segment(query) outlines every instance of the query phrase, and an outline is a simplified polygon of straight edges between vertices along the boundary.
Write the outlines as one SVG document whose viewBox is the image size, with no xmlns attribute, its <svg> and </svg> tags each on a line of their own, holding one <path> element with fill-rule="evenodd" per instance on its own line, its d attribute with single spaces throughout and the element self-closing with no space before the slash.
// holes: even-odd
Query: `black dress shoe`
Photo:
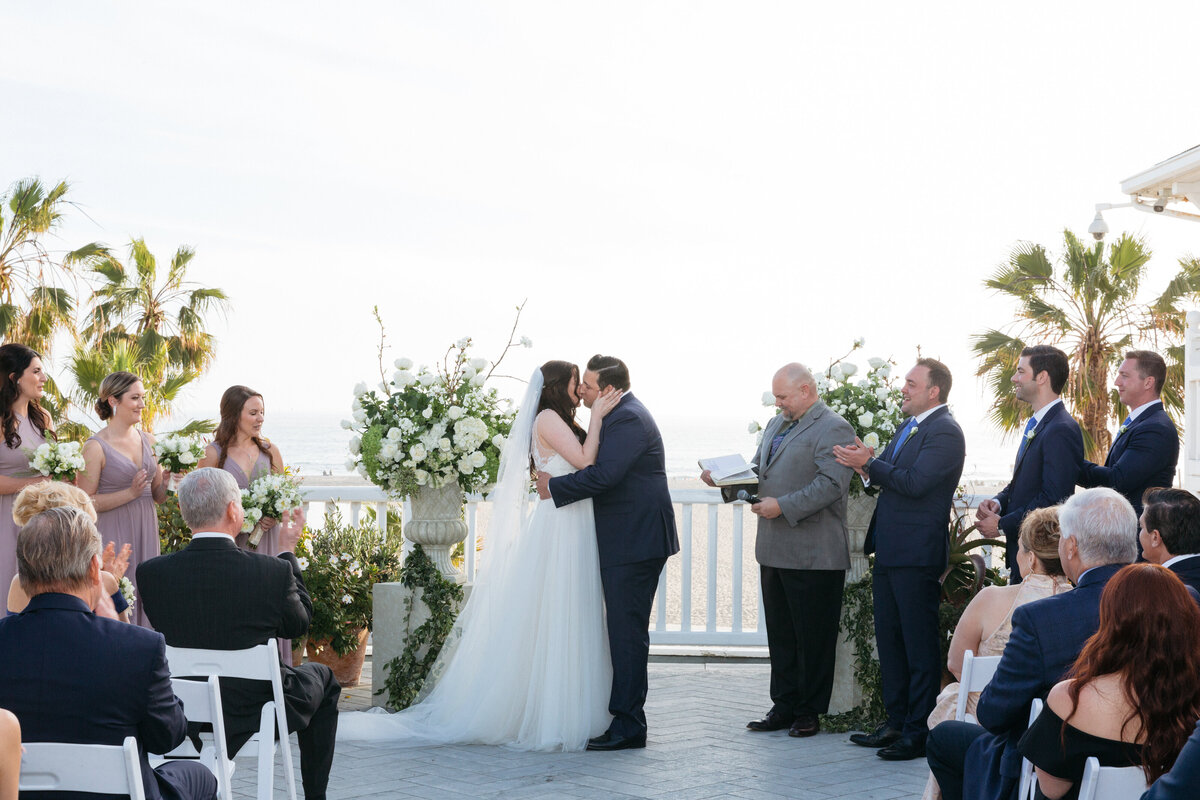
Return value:
<svg viewBox="0 0 1200 800">
<path fill-rule="evenodd" d="M 871 734 L 860 733 L 852 734 L 849 738 L 850 742 L 864 747 L 879 748 L 887 747 L 902 738 L 902 731 L 890 728 L 885 721 Z"/>
<path fill-rule="evenodd" d="M 749 730 L 762 732 L 775 731 L 789 728 L 795 720 L 794 716 L 785 714 L 780 712 L 773 707 L 762 719 L 749 722 L 746 726 Z"/>
<path fill-rule="evenodd" d="M 817 734 L 820 730 L 819 720 L 818 716 L 810 714 L 805 714 L 797 717 L 789 730 L 789 736 L 794 737 L 808 737 Z"/>
<path fill-rule="evenodd" d="M 590 751 L 612 751 L 628 749 L 638 749 L 646 747 L 646 735 L 642 734 L 629 737 L 616 737 L 607 732 L 600 736 L 589 739 L 586 749 Z"/>
<path fill-rule="evenodd" d="M 926 753 L 924 742 L 915 741 L 911 738 L 902 736 L 892 744 L 879 750 L 877 754 L 880 758 L 891 761 L 905 761 L 924 757 Z"/>
</svg>

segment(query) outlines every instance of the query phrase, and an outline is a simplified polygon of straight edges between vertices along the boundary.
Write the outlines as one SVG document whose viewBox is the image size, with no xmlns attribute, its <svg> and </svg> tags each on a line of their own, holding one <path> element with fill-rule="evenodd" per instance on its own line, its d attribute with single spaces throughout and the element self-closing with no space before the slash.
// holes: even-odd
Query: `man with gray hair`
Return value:
<svg viewBox="0 0 1200 800">
<path fill-rule="evenodd" d="M 120 745 L 128 735 L 137 738 L 143 787 L 147 798 L 182 798 L 202 800 L 216 797 L 217 785 L 213 773 L 197 762 L 171 761 L 151 770 L 146 753 L 167 753 L 182 742 L 188 729 L 182 706 L 173 693 L 162 634 L 95 615 L 91 609 L 103 591 L 100 576 L 101 537 L 90 517 L 75 508 L 57 507 L 35 515 L 17 534 L 16 552 L 21 586 L 31 599 L 22 614 L 0 619 L 0 705 L 18 716 L 25 741 Z"/>
<path fill-rule="evenodd" d="M 1065 573 L 1077 585 L 1074 590 L 1020 606 L 1013 612 L 1011 637 L 1003 653 L 997 671 L 980 698 L 975 714 L 980 724 L 951 721 L 941 723 L 931 732 L 927 747 L 928 763 L 946 800 L 1015 800 L 1018 792 L 1021 757 L 1016 745 L 1027 726 L 1031 700 L 1044 697 L 1055 684 L 1064 678 L 1088 638 L 1098 630 L 1100 593 L 1110 578 L 1137 558 L 1137 543 L 1132 532 L 1137 520 L 1130 502 L 1111 488 L 1092 488 L 1074 495 L 1059 507 L 1060 536 L 1059 553 Z"/>
<path fill-rule="evenodd" d="M 771 387 L 779 413 L 766 426 L 754 464 L 759 477 L 758 500 L 750 509 L 759 517 L 755 552 L 759 565 L 771 668 L 770 693 L 773 705 L 764 717 L 746 724 L 751 731 L 789 730 L 790 736 L 805 737 L 819 733 L 819 715 L 827 712 L 833 688 L 835 656 L 845 574 L 850 564 L 846 523 L 847 496 L 853 470 L 836 462 L 834 446 L 852 446 L 856 437 L 850 425 L 821 401 L 813 374 L 802 364 L 790 363 L 776 371 Z M 710 473 L 703 472 L 701 479 L 712 485 Z"/>
<path fill-rule="evenodd" d="M 192 542 L 183 550 L 146 561 L 137 568 L 141 599 L 150 621 L 172 647 L 235 650 L 261 645 L 271 638 L 300 638 L 309 628 L 313 605 L 303 582 L 300 565 L 292 552 L 305 524 L 301 512 L 281 521 L 278 543 L 282 551 L 276 558 L 239 549 L 234 541 L 244 522 L 239 488 L 228 471 L 200 467 L 186 476 L 177 488 L 181 514 L 193 533 Z M 281 668 L 289 729 L 298 733 L 302 781 L 307 800 L 324 799 L 333 755 L 340 687 L 328 666 L 311 664 Z M 222 678 L 221 687 L 229 752 L 234 755 L 258 728 L 261 705 L 272 698 L 269 683 Z"/>
</svg>

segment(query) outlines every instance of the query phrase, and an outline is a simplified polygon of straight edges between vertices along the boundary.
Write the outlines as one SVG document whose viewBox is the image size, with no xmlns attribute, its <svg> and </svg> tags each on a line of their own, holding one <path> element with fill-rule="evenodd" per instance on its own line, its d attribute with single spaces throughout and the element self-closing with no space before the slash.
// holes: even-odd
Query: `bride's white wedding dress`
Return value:
<svg viewBox="0 0 1200 800">
<path fill-rule="evenodd" d="M 589 499 L 556 509 L 552 501 L 537 502 L 527 519 L 521 514 L 516 536 L 486 535 L 481 556 L 481 576 L 435 669 L 436 683 L 421 701 L 400 713 L 356 712 L 340 714 L 338 740 L 395 741 L 410 744 L 468 743 L 501 744 L 524 750 L 582 750 L 590 737 L 603 733 L 611 719 L 607 709 L 612 673 L 604 625 L 602 593 L 592 504 Z M 575 471 L 561 455 L 535 457 L 540 469 L 556 476 Z M 493 517 L 492 524 L 505 524 L 502 515 Z M 521 490 L 528 492 L 527 476 Z"/>
</svg>

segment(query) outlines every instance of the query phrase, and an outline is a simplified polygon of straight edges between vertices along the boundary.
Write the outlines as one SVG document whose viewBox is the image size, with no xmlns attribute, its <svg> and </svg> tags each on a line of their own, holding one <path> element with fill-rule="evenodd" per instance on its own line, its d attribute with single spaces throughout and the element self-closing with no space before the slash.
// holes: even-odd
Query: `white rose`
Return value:
<svg viewBox="0 0 1200 800">
<path fill-rule="evenodd" d="M 758 422 L 752 420 L 747 427 L 747 432 L 751 434 L 756 433 L 762 429 Z"/>
<path fill-rule="evenodd" d="M 882 359 L 877 357 L 873 357 L 868 359 L 868 363 L 871 369 L 874 370 L 878 369 L 883 366 L 886 362 Z"/>
<path fill-rule="evenodd" d="M 182 464 L 186 465 L 195 463 L 197 460 L 194 454 L 190 451 L 183 451 L 178 454 L 178 461 Z"/>
<path fill-rule="evenodd" d="M 470 385 L 474 387 L 481 387 L 485 384 L 486 376 L 481 373 L 477 374 L 470 379 Z"/>
<path fill-rule="evenodd" d="M 401 357 L 395 360 L 394 365 L 398 370 L 409 370 L 413 367 L 414 363 L 411 359 Z"/>
<path fill-rule="evenodd" d="M 874 416 L 872 412 L 867 411 L 859 415 L 858 420 L 859 425 L 864 428 L 870 428 L 874 423 Z"/>
<path fill-rule="evenodd" d="M 891 368 L 890 364 L 886 364 L 879 369 L 879 374 L 885 379 L 891 376 Z"/>
<path fill-rule="evenodd" d="M 418 469 L 413 472 L 418 485 L 424 486 L 428 482 L 429 474 L 426 470 Z"/>
<path fill-rule="evenodd" d="M 840 380 L 843 376 L 843 371 L 841 363 L 839 363 L 831 366 L 828 372 L 829 377 L 834 381 Z"/>
<path fill-rule="evenodd" d="M 878 449 L 880 441 L 878 434 L 874 432 L 869 432 L 863 439 L 863 444 L 869 448 L 874 449 Z"/>
<path fill-rule="evenodd" d="M 340 426 L 344 429 L 349 430 L 353 429 L 355 423 L 350 420 L 345 420 L 345 419 L 340 422 Z"/>
<path fill-rule="evenodd" d="M 365 409 L 359 408 L 353 412 L 353 418 L 356 423 L 361 424 L 365 423 L 367 415 Z"/>
<path fill-rule="evenodd" d="M 398 370 L 393 374 L 392 379 L 393 384 L 398 388 L 405 388 L 415 381 L 411 372 L 404 370 Z"/>
<path fill-rule="evenodd" d="M 390 441 L 384 443 L 379 450 L 379 458 L 383 461 L 395 461 L 400 453 L 399 449 L 395 443 Z"/>
<path fill-rule="evenodd" d="M 856 374 L 858 369 L 855 364 L 848 362 L 843 362 L 841 365 L 841 370 L 844 376 L 848 378 Z"/>
<path fill-rule="evenodd" d="M 357 466 L 357 460 L 354 458 L 348 458 L 345 463 L 345 469 L 349 472 L 354 472 Z"/>
<path fill-rule="evenodd" d="M 432 416 L 432 406 L 427 407 L 421 412 L 423 417 L 426 419 L 430 419 Z"/>
<path fill-rule="evenodd" d="M 762 394 L 762 402 L 763 406 L 773 406 L 775 402 L 775 398 L 773 392 L 767 391 Z"/>
<path fill-rule="evenodd" d="M 364 478 L 369 479 L 369 474 L 365 465 L 359 463 L 357 470 L 359 475 Z"/>
<path fill-rule="evenodd" d="M 468 475 L 472 474 L 475 468 L 471 461 L 469 456 L 465 456 L 459 460 L 456 466 L 458 470 L 461 474 Z"/>
<path fill-rule="evenodd" d="M 468 379 L 472 377 L 476 374 L 477 370 L 476 370 L 468 364 L 462 368 L 461 373 L 463 377 Z"/>
<path fill-rule="evenodd" d="M 870 383 L 867 379 L 862 379 L 856 384 L 859 389 L 866 390 L 870 387 Z"/>
<path fill-rule="evenodd" d="M 443 437 L 438 440 L 437 446 L 439 450 L 444 452 L 448 452 L 452 449 L 452 445 L 451 440 L 447 437 Z"/>
<path fill-rule="evenodd" d="M 447 411 L 447 415 L 450 420 L 457 420 L 463 417 L 464 413 L 463 408 L 456 406 L 451 406 Z"/>
<path fill-rule="evenodd" d="M 360 382 L 355 385 L 353 392 L 355 398 L 360 397 L 365 394 L 369 391 L 368 385 L 364 382 Z"/>
<path fill-rule="evenodd" d="M 424 460 L 427 454 L 424 446 L 418 443 L 412 446 L 409 451 L 409 455 L 413 458 L 413 460 L 418 462 Z"/>
<path fill-rule="evenodd" d="M 505 438 L 502 434 L 497 434 L 491 438 L 492 444 L 498 449 L 502 449 L 505 442 Z"/>
<path fill-rule="evenodd" d="M 481 468 L 485 466 L 487 462 L 486 456 L 481 451 L 477 451 L 469 455 L 470 463 L 476 468 Z"/>
<path fill-rule="evenodd" d="M 482 371 L 487 366 L 488 362 L 482 358 L 474 358 L 476 359 L 471 359 L 469 363 L 472 369 L 478 372 Z"/>
<path fill-rule="evenodd" d="M 887 402 L 890 392 L 886 387 L 880 387 L 875 390 L 875 395 L 878 400 L 882 402 Z"/>
</svg>

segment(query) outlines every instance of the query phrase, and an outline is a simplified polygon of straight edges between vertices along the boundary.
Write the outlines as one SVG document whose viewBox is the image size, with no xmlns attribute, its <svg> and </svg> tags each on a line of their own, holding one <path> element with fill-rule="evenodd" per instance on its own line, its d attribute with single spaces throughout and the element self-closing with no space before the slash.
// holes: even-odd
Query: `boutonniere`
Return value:
<svg viewBox="0 0 1200 800">
<path fill-rule="evenodd" d="M 1036 427 L 1027 432 L 1025 435 L 1026 440 L 1031 442 L 1035 438 L 1037 431 Z"/>
<path fill-rule="evenodd" d="M 910 438 L 917 433 L 919 429 L 919 425 L 914 425 L 910 430 L 909 434 L 909 438 Z"/>
<path fill-rule="evenodd" d="M 1123 434 L 1127 430 L 1129 426 L 1124 424 L 1119 427 L 1117 435 L 1118 437 Z"/>
</svg>

